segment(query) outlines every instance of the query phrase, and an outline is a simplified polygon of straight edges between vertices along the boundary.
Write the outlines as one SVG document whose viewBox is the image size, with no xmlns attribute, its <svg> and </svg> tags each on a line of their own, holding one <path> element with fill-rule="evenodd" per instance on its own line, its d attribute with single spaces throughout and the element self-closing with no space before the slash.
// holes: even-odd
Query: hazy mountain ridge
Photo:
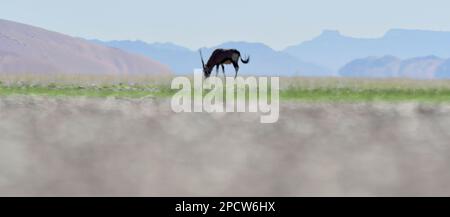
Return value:
<svg viewBox="0 0 450 217">
<path fill-rule="evenodd" d="M 391 56 L 385 56 L 380 58 L 374 57 L 370 57 L 359 59 L 354 60 L 344 66 L 338 71 L 341 76 L 360 77 L 393 77 L 397 76 L 401 64 L 401 60 L 395 57 Z"/>
<path fill-rule="evenodd" d="M 425 78 L 450 78 L 450 46 L 450 32 L 393 29 L 388 31 L 383 37 L 370 39 L 358 38 L 343 36 L 337 31 L 326 30 L 318 37 L 281 51 L 277 51 L 262 43 L 238 42 L 228 42 L 212 47 L 202 49 L 205 61 L 215 48 L 235 48 L 241 51 L 242 57 L 251 56 L 251 62 L 246 65 L 241 63 L 240 74 L 245 75 L 300 76 L 337 76 L 396 77 Z M 121 75 L 138 74 L 171 73 L 169 67 L 178 74 L 191 74 L 193 69 L 201 68 L 199 52 L 171 43 L 148 43 L 141 41 L 112 41 L 86 40 L 69 36 L 40 28 L 0 19 L 0 73 L 62 73 L 85 74 L 117 74 Z M 233 66 L 226 66 L 227 75 L 234 74 Z"/>
<path fill-rule="evenodd" d="M 311 40 L 287 48 L 283 51 L 303 60 L 322 65 L 331 69 L 337 70 L 352 60 L 369 56 L 382 56 L 389 55 L 396 56 L 400 58 L 411 58 L 419 56 L 425 56 L 434 55 L 446 58 L 450 58 L 450 32 L 446 32 L 418 30 L 393 29 L 386 32 L 385 35 L 379 38 L 356 38 L 342 35 L 338 31 L 330 30 L 323 31 L 321 35 Z"/>
<path fill-rule="evenodd" d="M 195 52 L 181 46 L 176 45 L 171 43 L 148 43 L 138 40 L 134 41 L 126 40 L 103 41 L 95 39 L 91 42 L 115 48 L 121 49 L 128 52 L 147 56 L 170 67 L 171 70 L 179 74 L 185 74 L 192 73 L 193 69 L 202 67 L 200 61 L 198 52 Z"/>
<path fill-rule="evenodd" d="M 81 74 L 106 74 L 110 75 L 147 74 L 170 73 L 169 69 L 165 66 L 147 57 L 142 56 L 125 52 L 121 50 L 95 44 L 80 38 L 73 37 L 36 27 L 28 25 L 0 19 L 0 73 L 31 73 L 46 74 L 50 73 Z"/>
<path fill-rule="evenodd" d="M 250 64 L 245 65 L 241 63 L 240 73 L 250 75 L 305 75 L 303 76 L 333 75 L 331 71 L 320 66 L 302 61 L 286 53 L 274 50 L 268 46 L 261 43 L 239 42 L 229 42 L 208 48 L 201 48 L 203 53 L 203 57 L 206 61 L 214 49 L 219 48 L 233 48 L 238 49 L 243 57 L 250 56 L 251 59 Z M 94 42 L 109 46 L 144 55 L 151 57 L 160 62 L 169 65 L 172 70 L 179 74 L 188 74 L 192 73 L 193 69 L 201 68 L 201 62 L 199 52 L 188 49 L 174 44 L 148 43 L 140 41 L 109 41 L 91 40 Z M 234 68 L 231 66 L 226 66 L 226 74 L 234 74 Z M 219 73 L 222 74 L 221 70 Z"/>
<path fill-rule="evenodd" d="M 238 49 L 243 57 L 250 56 L 252 63 L 241 67 L 246 69 L 244 71 L 255 75 L 281 75 L 290 76 L 294 75 L 309 76 L 328 76 L 333 75 L 329 70 L 317 65 L 300 60 L 286 53 L 274 50 L 268 46 L 262 43 L 236 42 L 227 42 L 211 48 L 207 49 L 209 55 L 215 48 L 222 48 L 231 49 L 233 48 Z M 232 71 L 232 67 L 230 66 L 230 70 Z"/>
<path fill-rule="evenodd" d="M 448 62 L 448 69 L 438 57 L 450 58 L 450 32 L 415 30 L 394 29 L 387 31 L 381 38 L 358 38 L 346 36 L 335 30 L 325 30 L 317 37 L 281 51 L 276 51 L 263 43 L 237 42 L 228 42 L 209 48 L 203 48 L 204 58 L 208 58 L 214 48 L 235 48 L 240 50 L 243 56 L 251 55 L 251 64 L 242 66 L 240 71 L 245 74 L 264 75 L 289 75 L 312 76 L 333 76 L 337 75 L 346 76 L 391 77 L 438 78 L 449 77 L 445 74 L 450 74 L 450 62 Z M 151 44 L 138 41 L 115 41 L 107 42 L 95 41 L 102 44 L 149 56 L 171 67 L 175 72 L 184 74 L 191 73 L 192 69 L 201 67 L 198 52 L 174 44 Z M 374 57 L 396 57 L 400 60 L 391 62 L 389 67 L 382 65 L 378 67 L 359 66 L 363 71 L 356 71 L 355 64 L 369 56 L 375 58 L 371 64 L 377 64 L 380 59 Z M 227 67 L 227 71 L 233 72 L 233 67 Z M 423 57 L 433 57 L 437 58 L 428 58 L 424 60 Z M 389 58 L 384 60 L 389 62 Z"/>
<path fill-rule="evenodd" d="M 445 78 L 450 78 L 450 59 L 444 59 L 434 56 L 417 57 L 403 60 L 397 57 L 391 56 L 385 56 L 381 57 L 370 57 L 354 60 L 344 66 L 339 71 L 340 76 L 359 77 L 404 77 L 422 79 Z"/>
</svg>

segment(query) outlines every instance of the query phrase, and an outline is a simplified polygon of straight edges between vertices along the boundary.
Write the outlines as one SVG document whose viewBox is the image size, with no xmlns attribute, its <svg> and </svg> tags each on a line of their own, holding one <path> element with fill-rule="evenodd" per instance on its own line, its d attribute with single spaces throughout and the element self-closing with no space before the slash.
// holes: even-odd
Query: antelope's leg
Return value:
<svg viewBox="0 0 450 217">
<path fill-rule="evenodd" d="M 222 65 L 221 65 L 224 78 L 226 77 L 224 67 L 223 63 Z"/>
<path fill-rule="evenodd" d="M 237 63 L 233 63 L 233 65 L 235 69 L 235 79 L 237 76 L 237 74 L 239 70 L 239 65 Z"/>
<path fill-rule="evenodd" d="M 219 70 L 219 65 L 216 65 L 216 78 L 218 76 Z"/>
</svg>

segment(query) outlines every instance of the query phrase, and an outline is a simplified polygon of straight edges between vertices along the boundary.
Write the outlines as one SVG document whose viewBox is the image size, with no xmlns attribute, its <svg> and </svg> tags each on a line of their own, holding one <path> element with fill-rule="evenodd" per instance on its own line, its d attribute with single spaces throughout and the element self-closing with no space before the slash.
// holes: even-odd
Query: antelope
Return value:
<svg viewBox="0 0 450 217">
<path fill-rule="evenodd" d="M 225 77 L 225 73 L 224 64 L 232 64 L 235 69 L 235 77 L 236 79 L 239 68 L 238 62 L 240 60 L 245 64 L 249 63 L 251 57 L 247 57 L 247 59 L 242 59 L 241 55 L 239 51 L 235 49 L 216 49 L 211 55 L 208 61 L 205 66 L 201 50 L 199 50 L 202 63 L 204 76 L 207 78 L 211 75 L 212 70 L 216 67 L 216 77 L 218 74 L 219 70 L 219 66 L 221 66 L 224 77 Z"/>
</svg>

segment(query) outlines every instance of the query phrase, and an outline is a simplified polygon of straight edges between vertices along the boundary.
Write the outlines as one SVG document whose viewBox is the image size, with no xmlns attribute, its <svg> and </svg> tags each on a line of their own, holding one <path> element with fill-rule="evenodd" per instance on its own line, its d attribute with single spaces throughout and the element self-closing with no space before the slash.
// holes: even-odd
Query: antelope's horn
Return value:
<svg viewBox="0 0 450 217">
<path fill-rule="evenodd" d="M 204 61 L 202 55 L 201 49 L 199 49 L 199 51 L 202 63 L 203 69 L 205 69 L 205 66 Z"/>
</svg>

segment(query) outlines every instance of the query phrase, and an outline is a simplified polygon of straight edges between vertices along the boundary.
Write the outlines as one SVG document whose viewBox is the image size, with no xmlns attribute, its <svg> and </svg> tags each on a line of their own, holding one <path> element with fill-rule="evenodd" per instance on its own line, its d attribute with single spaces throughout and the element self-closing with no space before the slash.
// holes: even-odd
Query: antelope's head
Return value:
<svg viewBox="0 0 450 217">
<path fill-rule="evenodd" d="M 208 78 L 210 76 L 212 69 L 211 69 L 206 65 L 205 65 L 202 54 L 201 49 L 199 49 L 201 59 L 203 70 L 203 71 L 205 78 Z"/>
</svg>

